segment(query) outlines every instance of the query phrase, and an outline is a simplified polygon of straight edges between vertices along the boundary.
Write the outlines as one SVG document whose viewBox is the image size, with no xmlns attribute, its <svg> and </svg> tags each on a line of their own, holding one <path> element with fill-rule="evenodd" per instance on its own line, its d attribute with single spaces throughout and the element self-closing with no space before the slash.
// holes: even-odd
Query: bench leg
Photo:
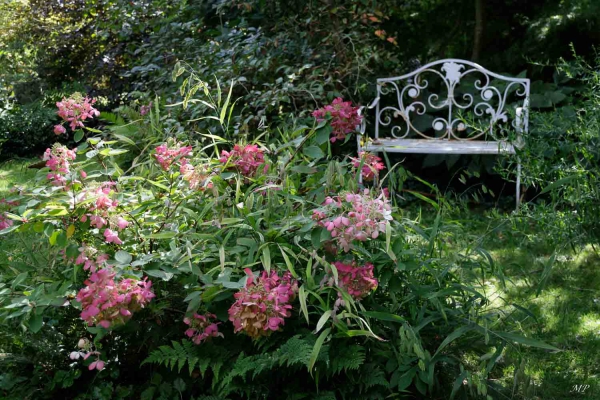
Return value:
<svg viewBox="0 0 600 400">
<path fill-rule="evenodd" d="M 521 176 L 521 166 L 520 162 L 518 162 L 517 167 L 516 186 L 516 210 L 518 211 L 520 203 L 521 189 L 521 184 L 520 180 Z"/>
</svg>

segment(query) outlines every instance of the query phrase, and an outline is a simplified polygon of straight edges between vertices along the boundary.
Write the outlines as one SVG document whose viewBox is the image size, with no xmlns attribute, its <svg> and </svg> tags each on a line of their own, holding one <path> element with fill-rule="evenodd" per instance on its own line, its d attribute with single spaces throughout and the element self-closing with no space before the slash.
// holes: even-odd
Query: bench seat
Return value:
<svg viewBox="0 0 600 400">
<path fill-rule="evenodd" d="M 361 150 L 369 152 L 406 153 L 433 154 L 515 154 L 515 149 L 513 145 L 506 141 L 465 141 L 441 139 L 407 139 L 387 138 L 371 139 L 361 146 Z"/>
</svg>

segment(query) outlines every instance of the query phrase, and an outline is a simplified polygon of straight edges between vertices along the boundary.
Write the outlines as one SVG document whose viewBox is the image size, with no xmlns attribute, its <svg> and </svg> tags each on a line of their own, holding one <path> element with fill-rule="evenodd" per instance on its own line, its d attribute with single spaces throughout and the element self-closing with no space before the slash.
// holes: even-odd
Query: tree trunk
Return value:
<svg viewBox="0 0 600 400">
<path fill-rule="evenodd" d="M 484 0 L 475 0 L 475 25 L 474 36 L 473 49 L 471 59 L 472 61 L 477 62 L 479 61 L 482 44 L 482 40 L 484 24 L 484 18 L 483 14 Z"/>
</svg>

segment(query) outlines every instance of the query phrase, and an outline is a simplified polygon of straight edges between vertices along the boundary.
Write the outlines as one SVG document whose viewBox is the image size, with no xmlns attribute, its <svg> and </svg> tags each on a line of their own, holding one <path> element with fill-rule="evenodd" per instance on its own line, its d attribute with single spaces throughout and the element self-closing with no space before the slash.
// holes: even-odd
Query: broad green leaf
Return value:
<svg viewBox="0 0 600 400">
<path fill-rule="evenodd" d="M 28 274 L 27 272 L 22 272 L 24 273 L 21 273 L 15 277 L 11 284 L 11 288 L 14 290 L 18 286 L 27 278 Z"/>
<path fill-rule="evenodd" d="M 308 146 L 304 148 L 303 153 L 309 157 L 313 159 L 319 159 L 324 157 L 325 155 L 323 151 L 317 146 Z"/>
<path fill-rule="evenodd" d="M 117 261 L 121 264 L 125 265 L 130 264 L 132 260 L 132 256 L 127 252 L 122 250 L 118 250 L 120 251 L 117 251 L 114 258 Z"/>
<path fill-rule="evenodd" d="M 73 138 L 75 142 L 78 142 L 82 140 L 84 136 L 84 132 L 81 130 L 77 130 L 74 135 Z"/>
<path fill-rule="evenodd" d="M 29 321 L 29 328 L 31 332 L 36 333 L 40 330 L 43 324 L 43 316 L 41 315 L 32 315 L 32 316 Z"/>
<path fill-rule="evenodd" d="M 67 234 L 66 232 L 61 230 L 56 239 L 56 243 L 58 246 L 63 248 L 67 246 L 68 242 Z"/>
</svg>

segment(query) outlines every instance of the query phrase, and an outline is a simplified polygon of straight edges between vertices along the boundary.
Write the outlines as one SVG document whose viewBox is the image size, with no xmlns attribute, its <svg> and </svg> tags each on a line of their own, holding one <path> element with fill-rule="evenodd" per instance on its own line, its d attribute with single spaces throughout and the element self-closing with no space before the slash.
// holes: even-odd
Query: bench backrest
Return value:
<svg viewBox="0 0 600 400">
<path fill-rule="evenodd" d="M 490 71 L 472 62 L 458 59 L 443 59 L 425 65 L 406 75 L 377 80 L 377 97 L 369 107 L 376 109 L 376 115 L 374 131 L 375 138 L 386 137 L 401 139 L 491 140 L 495 141 L 515 139 L 511 132 L 519 135 L 528 130 L 528 111 L 530 88 L 529 79 L 504 76 Z"/>
</svg>

